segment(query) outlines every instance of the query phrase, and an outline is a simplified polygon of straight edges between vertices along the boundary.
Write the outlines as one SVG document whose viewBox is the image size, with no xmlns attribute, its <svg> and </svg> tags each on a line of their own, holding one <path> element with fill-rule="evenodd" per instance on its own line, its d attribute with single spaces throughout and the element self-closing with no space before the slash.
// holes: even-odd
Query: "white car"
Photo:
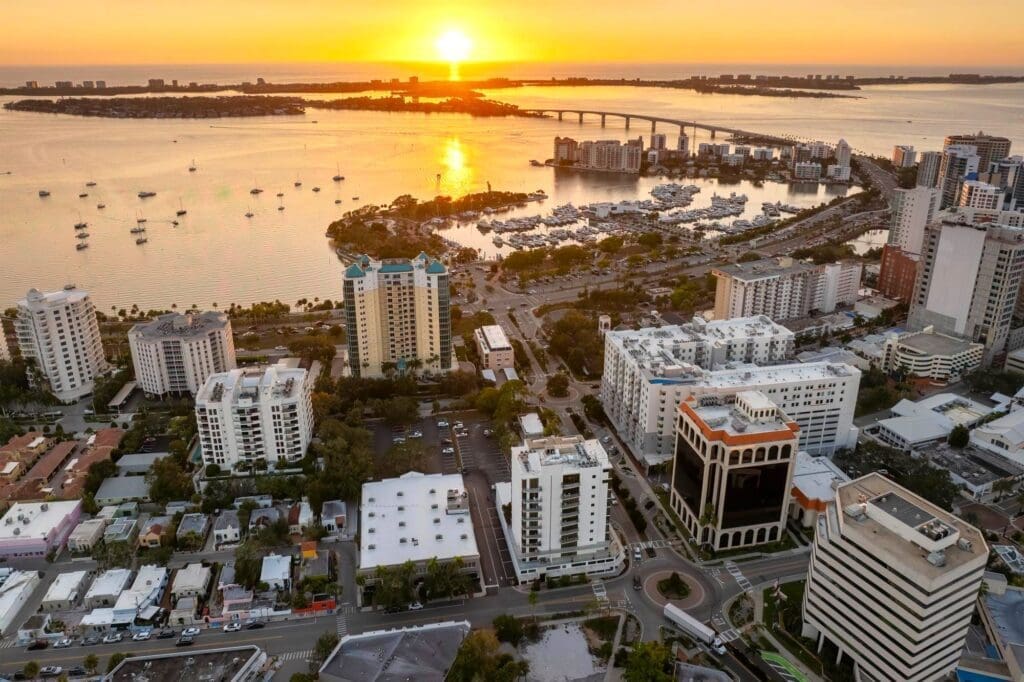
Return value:
<svg viewBox="0 0 1024 682">
<path fill-rule="evenodd" d="M 402 436 L 393 437 L 393 443 L 397 444 L 404 443 L 406 442 L 406 438 Z"/>
<path fill-rule="evenodd" d="M 457 421 L 451 426 L 456 429 L 463 429 L 464 425 L 461 421 Z"/>
<path fill-rule="evenodd" d="M 238 621 L 234 621 L 224 626 L 224 632 L 239 632 L 242 628 L 242 624 Z"/>
<path fill-rule="evenodd" d="M 447 421 L 441 420 L 437 422 L 437 427 L 440 428 L 446 428 L 450 425 Z"/>
<path fill-rule="evenodd" d="M 417 430 L 410 433 L 409 436 L 411 438 L 422 438 L 423 436 L 422 432 Z"/>
<path fill-rule="evenodd" d="M 56 642 L 53 646 L 55 648 L 69 648 L 72 644 L 72 639 L 65 637 Z"/>
<path fill-rule="evenodd" d="M 422 610 L 423 606 L 420 602 L 414 601 L 408 605 L 408 610 L 412 611 Z"/>
<path fill-rule="evenodd" d="M 121 642 L 123 639 L 123 635 L 120 633 L 109 633 L 103 637 L 102 642 L 105 644 L 109 644 Z"/>
<path fill-rule="evenodd" d="M 132 641 L 148 641 L 151 637 L 151 631 L 147 630 L 135 633 L 132 637 Z"/>
<path fill-rule="evenodd" d="M 182 636 L 191 637 L 196 636 L 200 634 L 200 629 L 196 627 L 189 627 L 182 631 Z"/>
<path fill-rule="evenodd" d="M 60 666 L 46 666 L 39 669 L 39 675 L 44 678 L 55 677 L 59 677 L 63 672 L 63 668 Z"/>
</svg>

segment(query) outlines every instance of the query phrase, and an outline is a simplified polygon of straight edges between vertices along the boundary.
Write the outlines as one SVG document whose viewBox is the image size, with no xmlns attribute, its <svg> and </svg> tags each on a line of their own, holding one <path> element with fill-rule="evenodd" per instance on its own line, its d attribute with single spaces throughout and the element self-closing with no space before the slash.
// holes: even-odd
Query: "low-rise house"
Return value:
<svg viewBox="0 0 1024 682">
<path fill-rule="evenodd" d="M 16 628 L 17 616 L 32 597 L 40 583 L 39 571 L 13 571 L 0 586 L 0 635 L 6 636 L 12 633 Z"/>
<path fill-rule="evenodd" d="M 138 532 L 138 524 L 135 519 L 127 518 L 119 518 L 110 523 L 104 531 L 103 539 L 106 544 L 121 542 L 132 543 L 136 540 Z"/>
<path fill-rule="evenodd" d="M 139 508 L 137 502 L 124 502 L 119 504 L 114 504 L 103 506 L 96 515 L 97 518 L 102 518 L 108 521 L 119 518 L 139 518 Z"/>
<path fill-rule="evenodd" d="M 241 532 L 240 523 L 237 511 L 233 510 L 224 510 L 217 515 L 213 526 L 214 542 L 215 546 L 238 543 L 241 538 Z"/>
<path fill-rule="evenodd" d="M 198 549 L 202 548 L 206 538 L 210 526 L 208 517 L 205 514 L 197 513 L 184 514 L 179 523 L 176 535 L 179 549 L 187 548 Z"/>
<path fill-rule="evenodd" d="M 172 596 L 179 601 L 184 597 L 201 597 L 205 595 L 210 587 L 212 572 L 210 568 L 200 563 L 192 563 L 177 571 L 172 587 Z"/>
<path fill-rule="evenodd" d="M 198 603 L 197 597 L 192 596 L 179 598 L 170 613 L 168 622 L 176 625 L 183 626 L 193 625 L 201 621 L 196 618 Z"/>
<path fill-rule="evenodd" d="M 328 500 L 323 503 L 321 513 L 321 524 L 325 531 L 329 537 L 337 537 L 343 534 L 346 528 L 347 518 L 347 505 L 344 501 L 336 500 Z"/>
<path fill-rule="evenodd" d="M 835 485 L 849 481 L 849 477 L 829 457 L 813 457 L 804 452 L 798 452 L 792 480 L 790 517 L 805 528 L 812 528 L 818 515 L 826 510 L 829 503 L 835 501 Z"/>
<path fill-rule="evenodd" d="M 288 509 L 288 514 L 289 532 L 292 534 L 301 534 L 303 530 L 309 527 L 313 524 L 314 518 L 313 512 L 306 498 L 292 504 Z"/>
<path fill-rule="evenodd" d="M 131 587 L 120 594 L 113 606 L 114 625 L 131 625 L 138 620 L 151 622 L 156 618 L 162 598 L 168 582 L 169 572 L 166 568 L 154 565 L 143 565 L 139 569 Z"/>
<path fill-rule="evenodd" d="M 69 572 L 60 573 L 49 587 L 39 607 L 45 612 L 65 611 L 74 609 L 84 595 L 88 585 L 90 575 L 89 571 L 81 570 Z"/>
<path fill-rule="evenodd" d="M 991 412 L 990 408 L 957 394 L 943 393 L 933 395 L 916 402 L 901 400 L 892 409 L 893 417 L 878 421 L 875 428 L 869 428 L 867 432 L 886 444 L 907 451 L 921 448 L 931 443 L 945 440 L 956 426 L 972 427 Z"/>
<path fill-rule="evenodd" d="M 118 476 L 105 479 L 100 486 L 94 497 L 97 504 L 104 505 L 115 505 L 130 501 L 141 502 L 149 502 L 149 485 L 144 476 Z"/>
<path fill-rule="evenodd" d="M 143 523 L 138 536 L 138 545 L 142 548 L 159 548 L 162 544 L 163 538 L 172 524 L 172 518 L 167 516 L 155 516 L 149 518 Z"/>
<path fill-rule="evenodd" d="M 252 591 L 237 585 L 232 585 L 221 591 L 222 599 L 222 610 L 224 614 L 246 612 L 252 610 L 254 596 Z"/>
<path fill-rule="evenodd" d="M 92 583 L 85 595 L 83 607 L 94 609 L 113 606 L 130 581 L 133 573 L 129 570 L 122 568 L 108 570 L 100 574 Z"/>
<path fill-rule="evenodd" d="M 250 517 L 248 527 L 249 533 L 257 532 L 263 528 L 269 527 L 275 524 L 283 516 L 277 507 L 261 508 L 253 509 Z"/>
<path fill-rule="evenodd" d="M 82 554 L 87 554 L 91 553 L 95 545 L 102 539 L 107 523 L 106 519 L 100 519 L 96 518 L 83 521 L 78 524 L 68 536 L 67 545 L 68 550 L 73 553 Z"/>
<path fill-rule="evenodd" d="M 195 504 L 189 501 L 171 501 L 173 502 L 168 502 L 165 508 L 165 514 L 172 517 L 179 513 L 184 514 L 188 513 L 197 507 Z"/>
<path fill-rule="evenodd" d="M 268 508 L 273 506 L 273 497 L 270 495 L 254 495 L 252 496 L 243 496 L 235 498 L 233 505 L 236 510 L 238 509 L 247 502 L 251 502 L 259 508 Z"/>
<path fill-rule="evenodd" d="M 291 557 L 283 555 L 271 554 L 263 557 L 260 579 L 260 582 L 266 584 L 270 589 L 287 592 L 291 590 L 292 581 L 291 576 Z"/>
<path fill-rule="evenodd" d="M 161 459 L 168 457 L 170 453 L 164 452 L 151 452 L 147 453 L 140 453 L 126 454 L 121 456 L 116 463 L 119 476 L 134 475 L 144 475 L 148 473 L 156 462 Z"/>
<path fill-rule="evenodd" d="M 332 576 L 332 551 L 318 549 L 316 541 L 302 542 L 300 553 L 300 562 L 299 573 L 300 579 L 327 577 Z"/>
</svg>

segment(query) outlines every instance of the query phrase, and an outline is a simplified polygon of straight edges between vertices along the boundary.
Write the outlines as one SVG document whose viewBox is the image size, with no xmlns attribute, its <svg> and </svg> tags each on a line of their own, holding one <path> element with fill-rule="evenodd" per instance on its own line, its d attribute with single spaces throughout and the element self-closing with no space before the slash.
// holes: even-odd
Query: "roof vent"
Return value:
<svg viewBox="0 0 1024 682">
<path fill-rule="evenodd" d="M 964 538 L 960 538 L 957 543 L 957 545 L 962 551 L 972 552 L 972 543 L 970 539 Z"/>
<path fill-rule="evenodd" d="M 376 549 L 376 545 L 374 544 L 369 544 L 368 547 L 369 550 L 372 550 Z"/>
<path fill-rule="evenodd" d="M 942 567 L 945 565 L 946 561 L 945 553 L 942 551 L 936 551 L 928 554 L 927 561 L 934 566 L 938 567 Z"/>
</svg>

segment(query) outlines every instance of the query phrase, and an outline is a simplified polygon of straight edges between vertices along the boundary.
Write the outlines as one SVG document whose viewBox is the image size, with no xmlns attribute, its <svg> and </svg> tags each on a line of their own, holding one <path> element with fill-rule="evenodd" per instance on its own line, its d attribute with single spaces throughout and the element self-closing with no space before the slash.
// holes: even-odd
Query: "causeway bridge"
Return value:
<svg viewBox="0 0 1024 682">
<path fill-rule="evenodd" d="M 710 136 L 713 140 L 717 132 L 721 132 L 731 135 L 753 136 L 774 139 L 787 144 L 792 142 L 777 137 L 740 129 L 679 119 L 651 115 L 605 111 L 573 109 L 546 109 L 523 109 L 527 113 L 538 114 L 543 116 L 556 115 L 559 121 L 563 120 L 565 115 L 574 115 L 578 117 L 579 123 L 583 123 L 585 116 L 599 117 L 603 128 L 606 124 L 606 119 L 610 117 L 624 119 L 625 127 L 629 131 L 632 120 L 649 121 L 652 134 L 656 131 L 659 123 L 669 126 L 678 126 L 680 134 L 687 128 L 702 129 L 710 132 Z"/>
</svg>

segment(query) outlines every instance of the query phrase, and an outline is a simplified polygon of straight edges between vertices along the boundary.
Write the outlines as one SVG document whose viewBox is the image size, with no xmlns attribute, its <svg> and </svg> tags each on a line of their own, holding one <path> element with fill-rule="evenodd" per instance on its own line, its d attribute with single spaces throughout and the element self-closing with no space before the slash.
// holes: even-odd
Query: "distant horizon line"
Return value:
<svg viewBox="0 0 1024 682">
<path fill-rule="evenodd" d="M 637 61 L 629 60 L 581 61 L 527 60 L 467 60 L 460 63 L 462 67 L 516 65 L 542 66 L 546 64 L 562 66 L 697 66 L 755 66 L 764 68 L 779 67 L 819 67 L 852 68 L 856 67 L 887 68 L 919 68 L 931 71 L 950 68 L 967 69 L 996 69 L 1001 70 L 1020 69 L 1024 72 L 1024 63 L 1007 65 L 987 64 L 943 64 L 864 62 L 782 62 L 716 61 L 699 62 L 695 61 Z M 288 60 L 284 61 L 253 61 L 139 62 L 21 63 L 8 63 L 0 65 L 0 69 L 46 68 L 46 69 L 96 67 L 170 67 L 239 66 L 301 66 L 305 65 L 332 66 L 355 65 L 429 66 L 448 69 L 449 63 L 435 60 Z"/>
</svg>

